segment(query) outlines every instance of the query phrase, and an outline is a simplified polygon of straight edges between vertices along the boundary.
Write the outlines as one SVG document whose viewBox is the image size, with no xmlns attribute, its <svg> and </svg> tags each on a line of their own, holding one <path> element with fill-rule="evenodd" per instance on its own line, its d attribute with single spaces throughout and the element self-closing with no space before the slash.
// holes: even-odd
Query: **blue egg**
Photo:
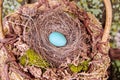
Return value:
<svg viewBox="0 0 120 80">
<path fill-rule="evenodd" d="M 67 41 L 65 37 L 62 33 L 58 32 L 53 32 L 49 35 L 49 39 L 50 43 L 57 47 L 62 47 L 66 45 Z"/>
</svg>

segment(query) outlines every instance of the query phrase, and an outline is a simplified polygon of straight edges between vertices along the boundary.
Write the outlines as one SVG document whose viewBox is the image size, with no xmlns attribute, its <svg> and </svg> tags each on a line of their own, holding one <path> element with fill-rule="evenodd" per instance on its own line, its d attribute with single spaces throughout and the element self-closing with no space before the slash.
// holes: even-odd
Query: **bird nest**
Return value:
<svg viewBox="0 0 120 80">
<path fill-rule="evenodd" d="M 108 77 L 107 70 L 109 66 L 110 60 L 108 54 L 109 47 L 108 42 L 109 41 L 103 42 L 101 42 L 103 34 L 103 29 L 100 22 L 95 18 L 93 14 L 88 13 L 82 9 L 77 7 L 75 3 L 64 0 L 59 1 L 55 0 L 49 0 L 47 1 L 39 2 L 32 4 L 28 4 L 21 7 L 15 12 L 9 15 L 4 18 L 3 27 L 5 38 L 1 40 L 1 52 L 4 53 L 4 58 L 0 55 L 1 59 L 5 59 L 1 62 L 3 67 L 1 75 L 2 78 L 7 80 L 11 79 L 16 80 L 17 78 L 20 79 L 26 80 L 30 79 L 35 80 L 33 79 L 44 80 L 73 80 L 71 79 L 80 80 L 106 80 Z M 65 46 L 61 47 L 57 47 L 53 45 L 49 42 L 48 35 L 53 32 L 59 32 L 65 35 L 66 39 L 67 39 L 67 43 Z M 37 58 L 33 53 L 37 53 L 38 54 L 34 54 L 41 57 L 44 61 L 40 62 L 42 60 Z M 27 56 L 26 58 L 22 57 L 27 54 L 27 53 L 32 56 Z M 38 63 L 37 63 L 35 59 L 37 59 Z"/>
</svg>

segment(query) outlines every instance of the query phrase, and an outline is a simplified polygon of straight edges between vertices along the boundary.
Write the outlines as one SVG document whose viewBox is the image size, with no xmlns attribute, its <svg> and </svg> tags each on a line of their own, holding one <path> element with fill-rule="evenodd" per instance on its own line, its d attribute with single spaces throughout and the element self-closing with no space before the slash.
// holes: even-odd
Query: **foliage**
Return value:
<svg viewBox="0 0 120 80">
<path fill-rule="evenodd" d="M 3 5 L 3 17 L 10 13 L 14 12 L 15 10 L 21 6 L 22 5 L 15 0 L 4 0 Z"/>
<path fill-rule="evenodd" d="M 77 3 L 79 7 L 81 7 L 88 11 L 89 12 L 93 13 L 102 23 L 104 26 L 104 20 L 105 22 L 104 16 L 105 18 L 104 14 L 105 16 L 105 10 L 103 2 L 103 0 L 78 0 L 78 3 Z M 110 34 L 111 36 L 110 41 L 110 45 L 112 48 L 116 48 L 116 44 L 114 39 L 116 34 L 118 31 L 119 29 L 120 31 L 120 12 L 119 14 L 120 10 L 120 0 L 111 0 L 113 9 L 113 20 Z"/>
<path fill-rule="evenodd" d="M 111 36 L 110 42 L 110 46 L 113 48 L 117 48 L 115 40 L 116 33 L 120 30 L 120 12 L 119 14 L 120 10 L 120 0 L 111 0 L 113 7 L 113 20 L 110 34 Z M 112 61 L 112 63 L 111 68 L 112 66 L 111 70 L 112 68 L 111 73 L 112 71 L 111 75 L 111 79 L 114 80 L 120 80 L 120 60 L 116 60 Z"/>
<path fill-rule="evenodd" d="M 116 48 L 115 37 L 116 33 L 120 30 L 120 12 L 119 14 L 120 10 L 120 0 L 110 0 L 112 1 L 113 9 L 113 21 L 111 29 L 111 33 L 109 34 L 111 34 L 111 38 L 110 43 L 111 41 L 111 46 L 112 48 Z"/>
<path fill-rule="evenodd" d="M 111 72 L 112 72 L 110 78 L 110 80 L 120 80 L 120 60 L 114 60 L 116 61 L 112 61 Z"/>
<path fill-rule="evenodd" d="M 101 20 L 102 18 L 103 11 L 102 10 L 104 5 L 102 1 L 103 0 L 79 0 L 77 4 L 78 6 L 83 8 L 87 11 L 92 13 L 93 14 L 97 17 L 100 17 L 97 19 Z"/>
<path fill-rule="evenodd" d="M 20 58 L 20 62 L 23 66 L 26 65 L 34 66 L 44 68 L 48 67 L 49 65 L 42 57 L 42 56 L 38 54 L 34 51 L 32 49 L 28 49 L 30 50 L 27 50 L 25 54 Z"/>
</svg>

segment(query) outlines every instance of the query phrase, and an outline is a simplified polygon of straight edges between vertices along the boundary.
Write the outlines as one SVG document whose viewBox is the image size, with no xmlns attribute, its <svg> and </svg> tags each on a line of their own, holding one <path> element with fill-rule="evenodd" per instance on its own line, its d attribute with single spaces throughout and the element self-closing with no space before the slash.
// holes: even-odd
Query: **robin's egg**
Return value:
<svg viewBox="0 0 120 80">
<path fill-rule="evenodd" d="M 66 38 L 62 33 L 58 32 L 53 32 L 49 35 L 49 39 L 50 43 L 57 47 L 61 47 L 65 46 L 67 42 Z"/>
</svg>

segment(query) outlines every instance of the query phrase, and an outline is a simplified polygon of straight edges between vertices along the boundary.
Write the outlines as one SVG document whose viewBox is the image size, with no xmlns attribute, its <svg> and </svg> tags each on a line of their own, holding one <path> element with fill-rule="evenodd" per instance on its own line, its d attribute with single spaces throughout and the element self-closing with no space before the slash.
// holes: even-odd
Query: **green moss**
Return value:
<svg viewBox="0 0 120 80">
<path fill-rule="evenodd" d="M 78 65 L 80 66 L 76 66 L 72 64 L 71 66 L 70 64 L 70 70 L 75 73 L 77 73 L 81 71 L 83 67 L 84 66 Z"/>
<path fill-rule="evenodd" d="M 30 49 L 28 50 L 27 50 L 25 54 L 20 58 L 20 62 L 23 66 L 27 65 L 39 67 L 44 68 L 49 67 L 48 61 L 47 63 L 44 59 L 43 59 L 41 55 L 37 54 L 34 50 Z"/>
<path fill-rule="evenodd" d="M 87 71 L 89 66 L 88 62 L 89 64 L 89 61 L 85 61 L 81 63 L 80 62 L 78 66 L 76 66 L 72 64 L 69 65 L 71 71 L 75 73 L 77 73 L 83 71 Z"/>
<path fill-rule="evenodd" d="M 77 17 L 75 14 L 68 12 L 66 13 L 74 19 Z"/>
<path fill-rule="evenodd" d="M 20 63 L 24 66 L 25 66 L 27 58 L 25 55 L 20 58 Z"/>
</svg>

